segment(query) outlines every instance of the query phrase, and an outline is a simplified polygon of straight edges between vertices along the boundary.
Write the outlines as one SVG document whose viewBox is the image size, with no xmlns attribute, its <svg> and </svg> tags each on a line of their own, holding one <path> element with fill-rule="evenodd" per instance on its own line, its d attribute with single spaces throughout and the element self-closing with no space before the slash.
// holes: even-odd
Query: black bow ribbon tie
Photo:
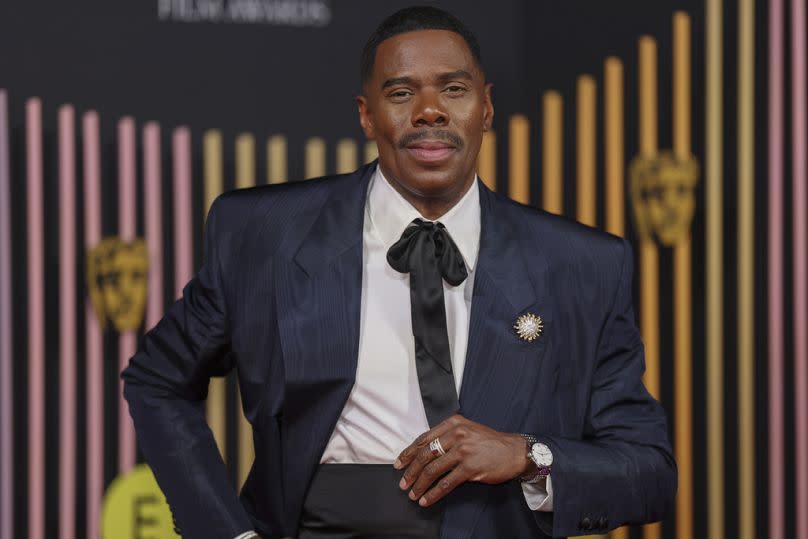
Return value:
<svg viewBox="0 0 808 539">
<path fill-rule="evenodd" d="M 441 276 L 448 283 L 454 286 L 461 284 L 468 275 L 462 255 L 443 224 L 439 222 L 431 222 L 416 218 L 405 230 L 400 239 L 388 250 L 387 259 L 391 267 L 402 273 L 411 273 L 420 269 L 430 269 L 422 267 L 424 263 L 431 266 L 434 259 Z"/>
<path fill-rule="evenodd" d="M 388 250 L 387 261 L 397 272 L 410 274 L 411 309 L 413 333 L 415 341 L 416 366 L 422 398 L 428 421 L 432 427 L 460 410 L 452 369 L 443 290 L 443 280 L 453 286 L 461 284 L 468 275 L 461 253 L 442 223 L 415 219 L 405 230 L 399 240 Z"/>
</svg>

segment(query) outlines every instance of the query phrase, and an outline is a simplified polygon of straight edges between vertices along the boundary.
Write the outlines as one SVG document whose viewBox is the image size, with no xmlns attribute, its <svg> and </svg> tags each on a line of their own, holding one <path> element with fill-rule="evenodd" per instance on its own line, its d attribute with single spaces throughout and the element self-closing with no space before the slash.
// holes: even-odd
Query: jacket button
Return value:
<svg viewBox="0 0 808 539">
<path fill-rule="evenodd" d="M 592 523 L 590 519 L 591 518 L 585 517 L 581 520 L 580 524 L 580 528 L 587 531 L 592 529 Z"/>
<path fill-rule="evenodd" d="M 606 518 L 604 517 L 600 517 L 597 522 L 597 527 L 600 528 L 605 528 L 608 526 L 608 522 Z"/>
</svg>

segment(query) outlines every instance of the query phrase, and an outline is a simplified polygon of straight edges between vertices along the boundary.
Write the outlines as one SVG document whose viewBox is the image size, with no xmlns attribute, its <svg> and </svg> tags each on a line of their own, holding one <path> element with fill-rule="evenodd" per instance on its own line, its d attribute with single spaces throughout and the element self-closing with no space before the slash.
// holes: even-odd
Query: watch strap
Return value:
<svg viewBox="0 0 808 539">
<path fill-rule="evenodd" d="M 549 474 L 549 469 L 540 466 L 532 460 L 531 451 L 533 444 L 542 443 L 534 435 L 523 433 L 519 434 L 526 440 L 526 457 L 532 462 L 537 465 L 537 470 L 518 477 L 518 480 L 522 483 L 533 484 L 545 479 Z"/>
</svg>

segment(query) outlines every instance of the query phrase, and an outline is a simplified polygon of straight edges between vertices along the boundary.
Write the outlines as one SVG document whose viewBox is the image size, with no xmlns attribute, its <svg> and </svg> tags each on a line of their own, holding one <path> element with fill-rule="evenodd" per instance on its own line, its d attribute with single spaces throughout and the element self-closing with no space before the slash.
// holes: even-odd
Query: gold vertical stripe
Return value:
<svg viewBox="0 0 808 539">
<path fill-rule="evenodd" d="M 203 139 L 204 179 L 204 207 L 206 215 L 215 199 L 223 192 L 223 158 L 222 135 L 220 131 L 216 130 L 209 130 L 204 133 Z"/>
<path fill-rule="evenodd" d="M 240 388 L 237 383 L 236 390 L 237 414 L 237 436 L 238 440 L 237 467 L 238 487 L 241 487 L 244 483 L 254 460 L 254 452 L 252 428 L 245 416 L 241 400 Z M 236 167 L 236 187 L 245 188 L 256 186 L 256 167 L 255 140 L 253 136 L 245 133 L 238 136 L 235 141 Z"/>
<path fill-rule="evenodd" d="M 509 123 L 509 197 L 523 204 L 528 204 L 530 191 L 529 186 L 529 121 L 524 115 L 516 114 L 511 117 Z"/>
<path fill-rule="evenodd" d="M 487 187 L 493 191 L 496 191 L 496 137 L 494 131 L 490 130 L 483 134 L 482 144 L 478 158 L 478 174 Z"/>
<path fill-rule="evenodd" d="M 723 89 L 722 74 L 723 68 L 722 31 L 723 25 L 722 0 L 706 0 L 706 56 L 705 67 L 706 101 L 705 105 L 706 123 L 706 159 L 705 163 L 706 237 L 705 249 L 706 271 L 706 365 L 707 437 L 707 514 L 709 539 L 725 539 L 724 509 L 725 505 L 724 469 L 724 350 L 723 283 L 724 279 L 723 258 L 723 178 L 722 173 L 723 157 Z"/>
<path fill-rule="evenodd" d="M 593 77 L 586 75 L 578 77 L 577 84 L 577 129 L 576 138 L 577 160 L 577 183 L 576 194 L 577 206 L 576 215 L 579 222 L 592 226 L 596 226 L 596 197 L 597 193 L 596 182 L 596 83 Z"/>
<path fill-rule="evenodd" d="M 204 186 L 204 206 L 206 215 L 215 199 L 223 190 L 223 157 L 221 132 L 217 130 L 209 130 L 204 133 L 203 140 Z M 226 390 L 225 380 L 219 376 L 210 380 L 206 406 L 207 420 L 222 455 L 226 459 L 226 420 L 225 416 L 226 408 L 225 400 Z"/>
<path fill-rule="evenodd" d="M 606 58 L 604 69 L 605 74 L 604 95 L 604 135 L 605 195 L 605 225 L 608 232 L 620 236 L 624 236 L 625 230 L 625 213 L 624 196 L 625 190 L 624 176 L 625 172 L 624 161 L 625 157 L 624 134 L 624 74 L 622 61 L 615 57 Z"/>
<path fill-rule="evenodd" d="M 658 255 L 657 248 L 653 240 L 642 240 L 640 245 L 641 299 L 641 330 L 646 350 L 646 364 L 645 383 L 652 395 L 658 399 L 660 394 L 659 387 L 659 300 Z M 644 35 L 639 41 L 639 150 L 642 155 L 649 158 L 656 156 L 658 139 L 657 130 L 657 47 L 654 39 Z"/>
<path fill-rule="evenodd" d="M 543 193 L 542 200 L 542 206 L 545 211 L 563 215 L 563 99 L 560 93 L 556 91 L 547 91 L 543 97 L 543 119 L 542 142 L 543 163 L 542 172 L 543 179 L 542 188 Z"/>
<path fill-rule="evenodd" d="M 336 166 L 338 174 L 350 173 L 356 170 L 358 166 L 358 151 L 356 142 L 348 138 L 339 140 L 336 147 Z"/>
<path fill-rule="evenodd" d="M 649 157 L 655 156 L 658 150 L 658 122 L 657 43 L 652 37 L 644 36 L 639 39 L 639 132 L 640 136 L 639 145 L 640 154 Z"/>
<path fill-rule="evenodd" d="M 306 141 L 305 145 L 304 168 L 305 179 L 307 179 L 324 176 L 326 172 L 326 148 L 325 139 L 318 137 L 312 137 Z"/>
<path fill-rule="evenodd" d="M 287 145 L 286 138 L 280 135 L 276 135 L 269 138 L 267 142 L 267 182 L 271 184 L 285 183 L 288 179 L 287 156 Z"/>
<path fill-rule="evenodd" d="M 738 519 L 740 539 L 754 539 L 756 531 L 755 499 L 754 376 L 754 235 L 754 54 L 754 0 L 739 0 L 738 27 L 738 97 L 737 146 L 738 193 L 737 232 L 738 249 L 737 314 L 738 383 L 738 452 L 739 496 Z"/>
<path fill-rule="evenodd" d="M 240 188 L 253 187 L 256 183 L 255 158 L 255 141 L 252 135 L 245 133 L 238 136 L 235 142 L 236 164 L 236 187 Z"/>
<path fill-rule="evenodd" d="M 679 475 L 679 485 L 677 497 L 676 534 L 680 539 L 691 539 L 693 535 L 692 405 L 692 259 L 691 239 L 688 231 L 687 236 L 678 242 L 674 249 L 674 380 L 675 402 L 675 452 Z M 685 12 L 675 12 L 673 20 L 673 149 L 676 158 L 684 160 L 690 158 L 691 144 L 691 101 L 690 97 L 691 81 L 690 19 Z"/>
<path fill-rule="evenodd" d="M 367 141 L 364 148 L 364 155 L 365 163 L 369 163 L 378 158 L 378 149 L 377 144 L 373 141 Z"/>
<path fill-rule="evenodd" d="M 660 395 L 660 366 L 659 289 L 659 255 L 657 247 L 652 239 L 640 240 L 639 252 L 640 266 L 640 327 L 646 351 L 646 370 L 644 381 L 650 393 L 658 400 Z M 657 47 L 656 41 L 647 35 L 639 38 L 639 152 L 645 157 L 653 157 L 657 154 L 658 146 Z M 644 538 L 649 539 L 659 539 L 661 535 L 661 527 L 658 523 L 644 526 Z"/>
<path fill-rule="evenodd" d="M 610 57 L 605 60 L 604 69 L 604 137 L 605 195 L 605 225 L 608 232 L 623 237 L 625 232 L 624 176 L 625 172 L 624 161 L 624 74 L 622 61 L 615 57 Z M 629 527 L 622 527 L 612 531 L 608 536 L 612 539 L 629 539 Z"/>
<path fill-rule="evenodd" d="M 690 157 L 691 147 L 691 23 L 689 15 L 682 11 L 676 11 L 673 18 L 673 119 L 673 150 L 677 158 L 684 159 Z"/>
</svg>

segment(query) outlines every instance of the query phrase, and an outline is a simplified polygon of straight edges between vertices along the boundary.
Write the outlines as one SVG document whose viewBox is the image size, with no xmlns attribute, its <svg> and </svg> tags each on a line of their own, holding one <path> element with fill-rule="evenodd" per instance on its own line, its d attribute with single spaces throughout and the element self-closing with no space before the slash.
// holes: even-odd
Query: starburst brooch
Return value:
<svg viewBox="0 0 808 539">
<path fill-rule="evenodd" d="M 514 328 L 521 339 L 528 342 L 532 342 L 540 336 L 542 332 L 544 323 L 541 317 L 531 313 L 527 313 L 517 318 Z"/>
</svg>

